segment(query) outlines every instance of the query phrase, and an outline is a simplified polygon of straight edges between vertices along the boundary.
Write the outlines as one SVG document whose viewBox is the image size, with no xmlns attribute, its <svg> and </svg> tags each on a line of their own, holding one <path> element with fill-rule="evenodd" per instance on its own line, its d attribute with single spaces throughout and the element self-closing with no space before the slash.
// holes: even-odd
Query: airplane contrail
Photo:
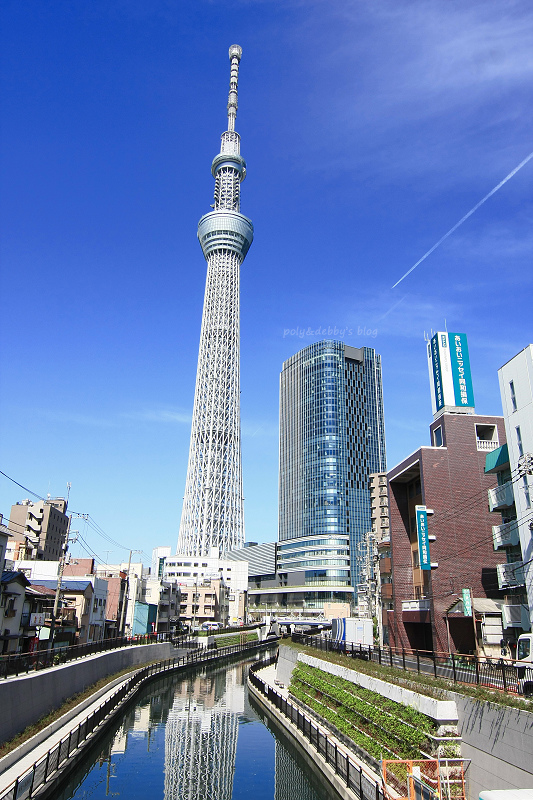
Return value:
<svg viewBox="0 0 533 800">
<path fill-rule="evenodd" d="M 499 183 L 468 212 L 445 234 L 391 287 L 393 289 L 400 283 L 437 248 L 461 225 L 476 211 L 511 178 L 527 163 L 533 158 L 533 151 Z"/>
</svg>

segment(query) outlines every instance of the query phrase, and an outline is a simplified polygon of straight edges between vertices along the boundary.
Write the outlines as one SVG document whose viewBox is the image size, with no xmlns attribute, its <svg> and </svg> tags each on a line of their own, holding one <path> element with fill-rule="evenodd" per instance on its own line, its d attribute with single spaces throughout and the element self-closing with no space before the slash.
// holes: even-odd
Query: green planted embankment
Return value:
<svg viewBox="0 0 533 800">
<path fill-rule="evenodd" d="M 432 737 L 437 733 L 437 726 L 433 720 L 416 710 L 384 697 L 377 693 L 298 661 L 293 671 L 289 692 L 298 700 L 305 704 L 376 759 L 415 759 L 431 753 L 434 748 Z"/>
<path fill-rule="evenodd" d="M 256 630 L 244 634 L 240 633 L 232 635 L 225 635 L 215 636 L 216 647 L 219 648 L 239 644 L 247 643 L 253 641 L 257 641 L 258 637 Z"/>
</svg>

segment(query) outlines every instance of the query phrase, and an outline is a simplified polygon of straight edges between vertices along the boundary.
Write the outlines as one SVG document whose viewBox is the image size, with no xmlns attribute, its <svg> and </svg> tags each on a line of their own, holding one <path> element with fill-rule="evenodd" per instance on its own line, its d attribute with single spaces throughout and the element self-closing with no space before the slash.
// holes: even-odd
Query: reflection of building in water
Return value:
<svg viewBox="0 0 533 800">
<path fill-rule="evenodd" d="M 276 739 L 275 750 L 275 789 L 274 800 L 292 800 L 296 797 L 300 800 L 317 800 L 317 794 L 302 771 L 286 748 Z"/>
<path fill-rule="evenodd" d="M 184 680 L 176 692 L 174 703 L 167 720 L 165 738 L 165 800 L 231 800 L 238 731 L 238 714 L 244 711 L 244 686 L 242 680 L 242 671 L 237 668 L 192 677 L 189 681 Z"/>
</svg>

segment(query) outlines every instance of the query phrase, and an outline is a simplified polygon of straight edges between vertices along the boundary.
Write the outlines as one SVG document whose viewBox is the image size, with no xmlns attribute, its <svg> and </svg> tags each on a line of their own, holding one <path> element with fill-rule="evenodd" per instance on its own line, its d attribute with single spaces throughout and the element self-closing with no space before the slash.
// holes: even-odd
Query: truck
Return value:
<svg viewBox="0 0 533 800">
<path fill-rule="evenodd" d="M 371 619 L 357 618 L 337 618 L 332 620 L 332 639 L 337 642 L 360 645 L 367 647 L 373 646 L 373 623 Z"/>
<path fill-rule="evenodd" d="M 517 646 L 516 660 L 514 664 L 517 671 L 518 685 L 518 691 L 528 697 L 533 695 L 533 633 L 519 635 Z"/>
</svg>

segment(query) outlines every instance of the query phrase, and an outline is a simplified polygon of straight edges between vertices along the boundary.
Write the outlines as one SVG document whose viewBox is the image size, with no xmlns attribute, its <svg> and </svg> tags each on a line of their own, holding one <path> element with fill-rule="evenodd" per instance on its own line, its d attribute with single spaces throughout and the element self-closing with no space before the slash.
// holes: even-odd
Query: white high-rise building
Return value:
<svg viewBox="0 0 533 800">
<path fill-rule="evenodd" d="M 511 477 L 523 565 L 523 576 L 528 599 L 530 621 L 533 621 L 533 436 L 533 344 L 530 344 L 499 369 L 498 371 L 511 473 Z M 517 563 L 516 568 L 522 567 Z"/>
<path fill-rule="evenodd" d="M 228 129 L 222 134 L 220 152 L 213 161 L 212 172 L 215 182 L 214 210 L 200 218 L 198 236 L 207 264 L 207 274 L 201 331 L 188 466 L 184 499 L 178 543 L 178 553 L 191 556 L 206 556 L 216 546 L 221 556 L 229 549 L 242 547 L 244 539 L 240 418 L 240 295 L 240 267 L 254 238 L 252 222 L 240 213 L 240 185 L 246 174 L 246 164 L 240 153 L 240 138 L 236 130 L 238 70 L 242 52 L 238 45 L 232 45 L 229 50 L 231 66 L 228 105 Z"/>
</svg>

